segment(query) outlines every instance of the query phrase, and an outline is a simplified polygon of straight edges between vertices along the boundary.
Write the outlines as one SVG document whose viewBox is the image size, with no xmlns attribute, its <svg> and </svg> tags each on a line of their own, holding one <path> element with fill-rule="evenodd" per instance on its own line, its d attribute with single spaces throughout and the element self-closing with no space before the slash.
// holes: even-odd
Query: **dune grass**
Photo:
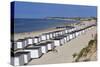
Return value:
<svg viewBox="0 0 100 67">
<path fill-rule="evenodd" d="M 92 46 L 95 46 L 96 50 L 97 48 L 97 35 L 95 35 L 94 39 L 89 41 L 88 44 L 88 46 L 87 46 L 82 49 L 81 50 L 78 54 L 74 53 L 73 56 L 74 59 L 76 56 L 75 62 L 78 62 L 81 57 L 86 57 L 91 50 L 92 50 Z"/>
</svg>

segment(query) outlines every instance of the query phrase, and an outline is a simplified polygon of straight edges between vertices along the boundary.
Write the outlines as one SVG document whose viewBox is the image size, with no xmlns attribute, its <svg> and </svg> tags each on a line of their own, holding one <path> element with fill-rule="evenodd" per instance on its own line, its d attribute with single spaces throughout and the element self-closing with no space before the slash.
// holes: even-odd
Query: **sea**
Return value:
<svg viewBox="0 0 100 67">
<path fill-rule="evenodd" d="M 80 21 L 71 20 L 67 20 L 55 19 L 30 19 L 22 18 L 18 18 L 13 20 L 15 21 L 11 23 L 14 23 L 14 33 L 20 33 L 25 32 L 29 32 L 41 30 L 51 28 L 63 25 L 69 23 L 76 23 Z"/>
</svg>

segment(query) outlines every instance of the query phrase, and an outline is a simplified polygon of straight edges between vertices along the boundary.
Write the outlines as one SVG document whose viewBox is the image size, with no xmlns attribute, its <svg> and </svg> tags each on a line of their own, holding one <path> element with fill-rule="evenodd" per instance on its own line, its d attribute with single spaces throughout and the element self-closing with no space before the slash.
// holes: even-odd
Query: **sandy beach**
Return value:
<svg viewBox="0 0 100 67">
<path fill-rule="evenodd" d="M 50 28 L 48 29 L 37 31 L 29 32 L 19 33 L 15 33 L 14 36 L 14 40 L 23 39 L 26 37 L 32 37 L 41 35 L 41 34 L 50 32 L 54 31 L 63 30 L 65 28 L 61 29 L 62 28 L 58 29 L 54 28 Z"/>
<path fill-rule="evenodd" d="M 95 26 L 93 27 L 91 27 L 93 28 L 89 30 L 83 34 L 82 34 L 76 38 L 74 39 L 73 39 L 62 46 L 59 46 L 55 48 L 57 51 L 58 52 L 55 52 L 51 51 L 45 54 L 41 57 L 38 59 L 34 59 L 29 62 L 28 65 L 32 65 L 35 64 L 33 65 L 42 64 L 49 64 L 64 63 L 69 63 L 74 61 L 73 54 L 75 53 L 79 53 L 81 49 L 87 46 L 89 41 L 94 37 L 90 36 L 93 34 L 94 36 L 97 32 L 97 27 Z M 14 36 L 15 39 L 14 40 L 22 39 L 26 37 L 32 37 L 40 35 L 43 33 L 47 33 L 50 32 L 64 29 L 65 28 L 60 29 L 53 28 L 49 29 L 33 32 L 29 32 L 16 34 Z M 96 54 L 98 53 L 94 53 L 92 57 L 91 56 L 91 60 L 97 60 Z M 83 21 L 82 24 L 90 24 L 90 22 L 88 21 Z M 93 22 L 95 21 L 91 21 L 91 23 Z M 84 28 L 84 25 L 83 26 Z"/>
<path fill-rule="evenodd" d="M 51 52 L 49 52 L 43 55 L 41 58 L 32 60 L 33 61 L 29 62 L 29 65 L 35 64 L 33 65 L 38 64 L 47 64 L 62 63 L 66 63 L 73 62 L 73 60 L 74 60 L 72 55 L 75 53 L 77 53 L 83 48 L 87 46 L 89 41 L 92 39 L 92 35 L 91 37 L 92 34 L 95 35 L 97 31 L 97 29 L 98 28 L 94 27 L 92 29 L 88 31 L 84 34 L 83 34 L 72 40 L 68 42 L 62 46 L 56 47 L 56 48 L 58 52 L 57 53 Z M 93 57 L 92 60 L 97 60 L 97 58 L 95 57 L 96 58 Z M 96 55 L 96 52 L 95 55 L 93 56 L 97 56 Z"/>
<path fill-rule="evenodd" d="M 65 29 L 66 28 L 61 28 L 57 29 L 56 27 L 54 28 L 55 27 L 51 28 L 50 28 L 42 30 L 29 32 L 18 33 L 14 33 L 14 41 L 20 39 L 24 39 L 26 37 L 32 37 L 40 35 L 44 33 L 48 33 L 49 32 L 61 30 Z M 91 23 L 97 22 L 94 20 L 91 21 L 81 21 L 80 25 L 81 24 L 85 24 L 86 25 L 81 25 L 81 27 L 85 27 L 83 26 L 88 25 Z M 79 25 L 74 25 L 74 27 L 77 27 Z"/>
</svg>

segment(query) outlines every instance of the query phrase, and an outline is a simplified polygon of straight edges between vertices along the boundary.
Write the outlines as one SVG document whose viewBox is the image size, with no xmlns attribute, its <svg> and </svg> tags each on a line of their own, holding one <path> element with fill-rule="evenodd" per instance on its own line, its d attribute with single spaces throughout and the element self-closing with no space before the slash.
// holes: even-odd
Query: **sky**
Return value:
<svg viewBox="0 0 100 67">
<path fill-rule="evenodd" d="M 97 7 L 95 6 L 89 6 L 75 5 L 61 4 L 56 4 L 44 3 L 40 3 L 28 2 L 24 2 L 14 1 L 16 2 L 11 2 L 15 4 L 10 6 L 14 6 L 14 18 L 38 18 L 53 17 L 88 17 L 92 16 L 96 17 L 97 15 Z"/>
</svg>

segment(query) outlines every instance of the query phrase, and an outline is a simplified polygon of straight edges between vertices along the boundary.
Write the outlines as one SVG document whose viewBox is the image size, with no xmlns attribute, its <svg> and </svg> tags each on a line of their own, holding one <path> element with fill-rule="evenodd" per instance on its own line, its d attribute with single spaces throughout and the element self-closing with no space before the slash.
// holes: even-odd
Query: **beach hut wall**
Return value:
<svg viewBox="0 0 100 67">
<path fill-rule="evenodd" d="M 50 41 L 46 42 L 47 44 L 48 50 L 52 50 L 54 47 L 54 43 L 52 42 L 48 42 Z"/>
<path fill-rule="evenodd" d="M 64 36 L 61 40 L 61 44 L 64 45 L 65 43 Z"/>
<path fill-rule="evenodd" d="M 50 32 L 50 39 L 54 38 L 53 37 L 53 33 Z"/>
<path fill-rule="evenodd" d="M 52 41 L 54 41 L 54 46 L 60 46 L 64 44 L 64 39 L 62 38 L 56 38 Z"/>
<path fill-rule="evenodd" d="M 74 35 L 70 34 L 69 35 L 70 40 L 72 40 L 73 36 Z"/>
<path fill-rule="evenodd" d="M 47 40 L 46 34 L 42 34 L 40 37 L 42 41 Z"/>
<path fill-rule="evenodd" d="M 59 31 L 59 35 L 62 35 L 62 31 Z"/>
<path fill-rule="evenodd" d="M 41 37 L 34 37 L 33 39 L 34 43 L 39 43 L 41 41 L 40 38 Z"/>
<path fill-rule="evenodd" d="M 18 49 L 18 45 L 16 43 L 12 43 L 11 48 L 14 50 Z"/>
<path fill-rule="evenodd" d="M 56 31 L 54 33 L 56 38 L 58 31 Z"/>
<path fill-rule="evenodd" d="M 79 32 L 80 31 L 76 32 L 76 37 L 79 36 Z"/>
<path fill-rule="evenodd" d="M 54 40 L 54 46 L 61 46 L 61 44 L 60 40 Z"/>
<path fill-rule="evenodd" d="M 22 40 L 18 40 L 14 43 L 17 43 L 14 45 L 17 45 L 17 49 L 20 49 L 25 47 L 25 42 Z"/>
<path fill-rule="evenodd" d="M 30 61 L 31 57 L 30 52 L 25 52 L 19 51 L 21 52 L 17 52 L 16 54 L 20 54 L 24 56 L 24 64 L 26 64 Z"/>
<path fill-rule="evenodd" d="M 46 35 L 48 41 L 50 38 L 50 34 L 49 33 L 47 34 Z"/>
<path fill-rule="evenodd" d="M 31 44 L 35 43 L 33 41 L 33 37 L 29 37 L 27 38 L 26 38 L 29 46 L 29 44 Z"/>
<path fill-rule="evenodd" d="M 67 30 L 66 28 L 65 33 L 68 33 L 68 29 Z"/>
<path fill-rule="evenodd" d="M 54 32 L 53 35 L 53 37 L 56 37 L 56 32 Z"/>
<path fill-rule="evenodd" d="M 72 33 L 72 40 L 74 37 L 74 33 Z"/>
<path fill-rule="evenodd" d="M 41 45 L 42 53 L 47 53 L 48 49 L 46 45 L 42 46 Z"/>
<path fill-rule="evenodd" d="M 62 30 L 63 35 L 66 34 L 64 30 Z"/>
<path fill-rule="evenodd" d="M 76 28 L 74 28 L 73 31 L 76 31 Z"/>
<path fill-rule="evenodd" d="M 67 37 L 67 43 L 70 39 L 69 35 L 68 34 Z"/>
<path fill-rule="evenodd" d="M 85 30 L 82 30 L 83 35 L 85 32 Z"/>
<path fill-rule="evenodd" d="M 61 35 L 60 30 L 58 33 L 58 36 Z"/>
<path fill-rule="evenodd" d="M 27 39 L 24 39 L 24 43 L 25 47 L 28 46 L 28 42 Z"/>
<path fill-rule="evenodd" d="M 48 50 L 47 43 L 40 43 L 40 44 L 33 46 L 36 47 L 34 46 L 38 47 L 36 46 L 41 47 L 42 54 L 43 53 L 47 53 Z"/>
<path fill-rule="evenodd" d="M 31 59 L 33 59 L 41 57 L 42 54 L 41 47 L 35 47 L 37 46 L 33 47 L 29 47 L 24 49 L 24 51 L 29 51 L 31 56 Z"/>
<path fill-rule="evenodd" d="M 26 64 L 25 63 L 24 59 L 24 55 L 20 54 L 13 54 L 15 55 L 11 56 L 11 65 L 18 66 Z"/>
<path fill-rule="evenodd" d="M 69 34 L 72 30 L 73 29 L 69 29 Z"/>
<path fill-rule="evenodd" d="M 68 42 L 67 41 L 67 36 L 64 36 L 64 43 Z"/>
</svg>

